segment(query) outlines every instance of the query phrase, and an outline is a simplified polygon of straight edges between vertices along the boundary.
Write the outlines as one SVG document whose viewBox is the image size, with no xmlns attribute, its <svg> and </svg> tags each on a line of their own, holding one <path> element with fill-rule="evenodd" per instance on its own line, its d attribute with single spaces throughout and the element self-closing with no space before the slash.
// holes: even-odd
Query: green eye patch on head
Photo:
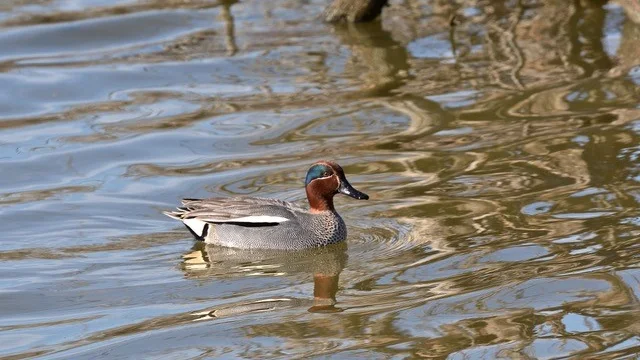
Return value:
<svg viewBox="0 0 640 360">
<path fill-rule="evenodd" d="M 320 178 L 331 176 L 333 173 L 333 171 L 329 166 L 321 164 L 317 164 L 313 166 L 312 166 L 307 173 L 306 179 L 305 182 L 305 186 L 315 179 Z"/>
</svg>

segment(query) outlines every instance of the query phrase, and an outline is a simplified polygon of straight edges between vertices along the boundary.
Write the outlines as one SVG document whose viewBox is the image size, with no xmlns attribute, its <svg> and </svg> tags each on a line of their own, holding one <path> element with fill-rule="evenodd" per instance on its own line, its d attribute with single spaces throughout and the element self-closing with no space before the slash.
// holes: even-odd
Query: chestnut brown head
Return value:
<svg viewBox="0 0 640 360">
<path fill-rule="evenodd" d="M 333 195 L 341 193 L 356 199 L 363 200 L 369 199 L 368 195 L 353 188 L 346 178 L 343 170 L 338 164 L 328 161 L 320 161 L 313 164 L 307 173 L 305 184 L 308 199 L 312 210 L 333 210 Z"/>
</svg>

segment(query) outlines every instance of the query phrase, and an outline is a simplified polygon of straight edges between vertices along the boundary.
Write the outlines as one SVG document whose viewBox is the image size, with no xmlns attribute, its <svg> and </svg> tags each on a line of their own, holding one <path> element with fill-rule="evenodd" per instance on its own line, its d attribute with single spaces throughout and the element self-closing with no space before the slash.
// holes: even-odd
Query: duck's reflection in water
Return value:
<svg viewBox="0 0 640 360">
<path fill-rule="evenodd" d="M 309 312 L 337 312 L 342 311 L 336 304 L 339 276 L 347 261 L 347 245 L 342 243 L 320 248 L 296 251 L 268 250 L 248 250 L 227 248 L 198 242 L 191 251 L 183 256 L 182 268 L 187 278 L 197 279 L 214 278 L 226 278 L 242 276 L 270 275 L 275 276 L 302 274 L 313 275 L 314 286 L 313 299 L 305 299 L 285 297 L 268 298 L 247 302 L 228 304 L 214 308 L 192 313 L 197 318 L 193 320 L 206 320 L 258 312 L 273 311 L 298 307 L 307 308 Z"/>
</svg>

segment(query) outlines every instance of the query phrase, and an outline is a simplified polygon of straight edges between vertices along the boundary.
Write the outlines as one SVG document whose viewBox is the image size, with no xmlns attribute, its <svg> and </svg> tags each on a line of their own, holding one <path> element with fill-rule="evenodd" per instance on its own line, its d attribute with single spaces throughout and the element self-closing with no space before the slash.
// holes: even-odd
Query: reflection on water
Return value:
<svg viewBox="0 0 640 360">
<path fill-rule="evenodd" d="M 416 0 L 390 6 L 380 22 L 358 25 L 325 25 L 309 17 L 322 11 L 323 1 L 64 1 L 10 2 L 0 5 L 1 46 L 0 91 L 0 231 L 0 357 L 56 359 L 110 357 L 202 358 L 207 357 L 279 358 L 319 356 L 356 357 L 412 357 L 460 359 L 533 358 L 629 359 L 640 352 L 640 273 L 637 266 L 640 258 L 640 140 L 640 28 L 632 1 L 451 1 Z M 351 232 L 347 244 L 302 252 L 243 251 L 196 245 L 187 233 L 161 214 L 182 197 L 247 195 L 273 197 L 304 203 L 303 176 L 309 164 L 321 158 L 336 159 L 372 199 L 366 204 L 335 200 Z"/>
<path fill-rule="evenodd" d="M 323 248 L 289 252 L 269 250 L 246 250 L 226 248 L 198 243 L 190 253 L 184 255 L 183 269 L 187 278 L 196 279 L 209 279 L 219 277 L 256 276 L 293 276 L 299 274 L 307 275 L 313 278 L 313 302 L 288 298 L 264 299 L 243 304 L 236 304 L 226 307 L 197 313 L 204 318 L 217 318 L 249 312 L 274 310 L 284 305 L 288 307 L 297 306 L 310 306 L 309 312 L 318 312 L 341 311 L 334 306 L 336 302 L 335 298 L 338 288 L 339 276 L 347 260 L 347 247 L 344 243 Z"/>
</svg>

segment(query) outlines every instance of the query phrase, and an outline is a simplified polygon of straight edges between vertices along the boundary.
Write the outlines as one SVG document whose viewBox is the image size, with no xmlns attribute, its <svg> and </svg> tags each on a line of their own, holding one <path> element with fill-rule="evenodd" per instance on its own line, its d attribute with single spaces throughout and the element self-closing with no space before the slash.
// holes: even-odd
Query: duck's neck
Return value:
<svg viewBox="0 0 640 360">
<path fill-rule="evenodd" d="M 310 207 L 310 212 L 315 213 L 324 212 L 328 211 L 335 212 L 333 200 L 333 194 L 329 196 L 322 195 L 316 191 L 309 187 L 307 187 L 306 190 L 307 197 Z"/>
</svg>

